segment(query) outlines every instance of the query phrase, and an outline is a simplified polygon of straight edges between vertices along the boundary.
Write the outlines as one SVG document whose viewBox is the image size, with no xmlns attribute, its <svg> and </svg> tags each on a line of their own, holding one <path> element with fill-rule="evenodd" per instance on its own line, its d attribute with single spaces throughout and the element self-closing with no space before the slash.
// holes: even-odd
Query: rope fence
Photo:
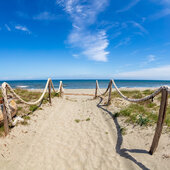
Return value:
<svg viewBox="0 0 170 170">
<path fill-rule="evenodd" d="M 17 94 L 15 92 L 8 83 L 4 82 L 1 89 L 2 90 L 3 104 L 3 116 L 5 136 L 6 135 L 9 133 L 9 123 L 13 126 L 15 126 L 17 122 L 13 120 L 11 113 L 11 109 L 9 105 L 7 92 L 9 91 L 12 95 L 22 103 L 28 105 L 36 105 L 42 102 L 47 91 L 48 91 L 49 95 L 49 101 L 50 105 L 52 104 L 51 97 L 51 86 L 54 92 L 55 93 L 59 93 L 61 97 L 62 96 L 64 92 L 63 85 L 62 81 L 60 81 L 59 87 L 57 92 L 56 92 L 52 81 L 51 78 L 48 79 L 42 94 L 38 100 L 33 102 L 28 102 L 24 100 Z"/>
<path fill-rule="evenodd" d="M 114 80 L 110 80 L 110 81 L 107 88 L 103 93 L 101 90 L 98 81 L 96 80 L 95 98 L 99 97 L 100 96 L 104 96 L 108 93 L 108 98 L 107 105 L 111 103 L 112 85 L 115 89 L 122 98 L 127 101 L 139 103 L 140 102 L 144 102 L 154 98 L 156 96 L 161 93 L 162 94 L 161 99 L 159 113 L 157 124 L 153 140 L 150 149 L 149 153 L 152 154 L 156 151 L 162 131 L 163 125 L 165 118 L 166 114 L 166 110 L 168 102 L 168 94 L 170 94 L 170 88 L 167 86 L 162 86 L 156 90 L 151 94 L 145 97 L 139 99 L 135 99 L 129 98 L 122 93 L 117 86 Z M 4 82 L 1 89 L 2 90 L 3 104 L 3 114 L 4 128 L 5 134 L 6 136 L 9 132 L 9 123 L 13 126 L 15 126 L 17 121 L 13 119 L 12 115 L 11 114 L 11 109 L 9 105 L 8 97 L 7 93 L 8 91 L 17 99 L 22 103 L 26 104 L 27 105 L 36 105 L 42 102 L 46 93 L 47 93 L 48 90 L 49 97 L 49 101 L 50 105 L 52 105 L 51 96 L 51 87 L 53 91 L 53 92 L 59 94 L 59 96 L 63 96 L 64 92 L 63 84 L 61 80 L 57 92 L 55 89 L 52 81 L 51 78 L 49 78 L 42 93 L 42 94 L 38 100 L 33 102 L 28 102 L 24 100 L 17 94 L 15 92 L 8 83 Z M 74 94 L 68 93 L 68 95 L 72 95 Z M 86 95 L 88 94 L 83 94 Z"/>
<path fill-rule="evenodd" d="M 108 100 L 107 105 L 109 105 L 111 101 L 112 85 L 113 85 L 115 89 L 122 98 L 127 101 L 132 102 L 137 102 L 135 103 L 143 102 L 147 101 L 151 99 L 153 100 L 154 97 L 161 93 L 162 94 L 161 99 L 160 105 L 159 114 L 156 127 L 154 136 L 151 147 L 149 152 L 151 155 L 155 152 L 158 145 L 161 134 L 162 133 L 163 125 L 165 118 L 166 114 L 166 110 L 168 103 L 168 94 L 170 94 L 170 88 L 167 86 L 162 86 L 152 93 L 152 94 L 145 97 L 139 99 L 135 99 L 129 98 L 122 93 L 118 88 L 114 80 L 110 80 L 109 84 L 105 92 L 103 93 L 101 93 L 101 91 L 99 87 L 98 81 L 96 79 L 96 83 L 95 98 L 97 98 L 99 96 L 105 95 L 109 90 Z M 99 91 L 100 95 L 97 95 Z"/>
</svg>

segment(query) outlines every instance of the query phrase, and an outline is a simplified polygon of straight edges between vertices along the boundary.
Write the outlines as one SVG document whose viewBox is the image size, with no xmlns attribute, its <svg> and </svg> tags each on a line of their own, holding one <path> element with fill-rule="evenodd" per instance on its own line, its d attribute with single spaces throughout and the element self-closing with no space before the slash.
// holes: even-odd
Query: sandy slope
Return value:
<svg viewBox="0 0 170 170">
<path fill-rule="evenodd" d="M 53 106 L 47 106 L 40 110 L 36 111 L 34 115 L 32 116 L 28 126 L 22 126 L 20 125 L 14 128 L 8 137 L 0 140 L 0 169 L 2 170 L 6 169 L 39 170 L 47 169 L 64 170 L 100 170 L 100 169 L 104 170 L 111 169 L 109 170 L 126 169 L 168 169 L 170 166 L 169 159 L 159 159 L 157 152 L 155 157 L 148 155 L 144 149 L 139 151 L 145 153 L 136 153 L 132 154 L 121 148 L 123 138 L 119 132 L 119 123 L 117 119 L 113 120 L 111 116 L 112 113 L 102 106 L 97 106 L 101 99 L 92 100 L 92 97 L 80 96 L 70 96 L 63 99 L 57 98 L 53 99 Z M 128 137 L 127 139 L 124 148 L 128 146 L 131 150 L 135 147 L 128 144 Z M 134 138 L 137 141 L 130 140 L 130 142 L 141 145 L 138 139 Z M 81 120 L 78 124 L 75 120 L 76 119 Z M 158 164 L 155 160 L 160 160 Z M 87 117 L 91 120 L 86 121 Z"/>
</svg>

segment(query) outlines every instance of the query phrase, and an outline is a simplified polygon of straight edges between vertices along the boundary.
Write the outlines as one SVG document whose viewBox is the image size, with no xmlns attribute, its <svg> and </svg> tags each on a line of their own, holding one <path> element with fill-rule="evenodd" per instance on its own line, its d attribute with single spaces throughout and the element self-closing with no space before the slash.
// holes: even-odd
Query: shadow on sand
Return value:
<svg viewBox="0 0 170 170">
<path fill-rule="evenodd" d="M 134 163 L 140 168 L 144 170 L 149 170 L 149 168 L 148 168 L 129 154 L 126 152 L 139 153 L 149 154 L 149 152 L 145 150 L 139 149 L 130 149 L 122 148 L 121 150 L 121 146 L 123 142 L 123 138 L 120 130 L 120 126 L 118 122 L 117 117 L 115 117 L 113 113 L 102 107 L 106 105 L 101 105 L 102 101 L 103 101 L 102 97 L 100 97 L 100 101 L 97 105 L 97 107 L 101 109 L 106 112 L 106 113 L 110 115 L 114 122 L 117 130 L 117 139 L 116 148 L 115 146 L 116 151 L 120 156 L 130 160 Z"/>
</svg>

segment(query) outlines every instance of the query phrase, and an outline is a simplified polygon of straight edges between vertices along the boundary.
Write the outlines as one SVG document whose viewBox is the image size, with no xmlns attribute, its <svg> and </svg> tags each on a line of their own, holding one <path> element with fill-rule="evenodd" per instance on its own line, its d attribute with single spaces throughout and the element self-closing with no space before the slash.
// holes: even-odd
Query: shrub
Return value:
<svg viewBox="0 0 170 170">
<path fill-rule="evenodd" d="M 141 115 L 139 115 L 139 118 L 137 120 L 137 124 L 141 125 L 139 126 L 147 125 L 149 123 L 149 119 L 144 117 Z"/>
</svg>

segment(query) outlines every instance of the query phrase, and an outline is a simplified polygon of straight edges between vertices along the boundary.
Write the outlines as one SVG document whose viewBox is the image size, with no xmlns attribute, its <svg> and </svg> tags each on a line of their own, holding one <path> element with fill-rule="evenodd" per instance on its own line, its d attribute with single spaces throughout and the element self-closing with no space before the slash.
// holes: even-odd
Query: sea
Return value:
<svg viewBox="0 0 170 170">
<path fill-rule="evenodd" d="M 165 85 L 170 86 L 170 80 L 164 81 L 166 80 L 115 80 L 115 84 L 116 83 L 118 87 L 125 87 L 129 88 L 140 87 L 159 87 L 163 85 Z M 87 80 L 52 80 L 55 88 L 58 88 L 59 86 L 59 82 L 62 81 L 63 81 L 63 84 L 64 88 L 69 89 L 94 89 L 96 84 L 96 80 L 92 79 L 89 80 L 85 79 Z M 2 82 L 7 82 L 13 88 L 33 89 L 44 89 L 44 88 L 46 84 L 47 80 L 12 80 L 8 81 L 0 81 L 0 84 L 4 83 Z M 98 80 L 100 88 L 107 88 L 109 81 L 110 80 Z"/>
</svg>

